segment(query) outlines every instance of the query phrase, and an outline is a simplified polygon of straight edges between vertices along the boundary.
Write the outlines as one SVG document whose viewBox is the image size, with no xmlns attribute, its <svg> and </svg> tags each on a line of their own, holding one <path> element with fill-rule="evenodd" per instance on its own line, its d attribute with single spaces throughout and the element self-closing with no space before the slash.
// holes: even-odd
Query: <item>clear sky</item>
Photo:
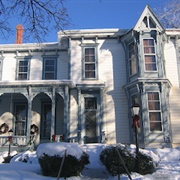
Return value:
<svg viewBox="0 0 180 180">
<path fill-rule="evenodd" d="M 65 5 L 67 8 L 68 13 L 70 18 L 71 18 L 72 25 L 71 25 L 65 29 L 87 29 L 110 28 L 115 28 L 128 29 L 133 28 L 141 14 L 146 5 L 149 5 L 152 9 L 156 11 L 161 9 L 163 4 L 169 2 L 171 2 L 171 0 L 65 0 Z M 45 38 L 47 42 L 56 42 L 57 40 L 57 35 L 55 31 L 53 31 Z M 14 43 L 15 39 L 15 35 L 11 35 L 9 39 L 5 41 L 1 39 L 0 44 L 6 43 Z M 16 20 L 12 21 L 12 25 L 14 25 L 14 29 L 17 24 L 19 24 L 20 23 Z"/>
</svg>

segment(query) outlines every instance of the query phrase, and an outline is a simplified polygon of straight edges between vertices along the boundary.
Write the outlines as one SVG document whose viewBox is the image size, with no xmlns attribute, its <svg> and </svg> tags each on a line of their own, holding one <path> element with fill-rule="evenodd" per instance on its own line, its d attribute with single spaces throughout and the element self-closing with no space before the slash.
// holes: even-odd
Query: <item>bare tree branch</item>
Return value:
<svg viewBox="0 0 180 180">
<path fill-rule="evenodd" d="M 180 28 L 180 4 L 179 0 L 173 0 L 170 2 L 165 4 L 161 7 L 160 8 L 162 9 L 156 9 L 156 12 L 159 18 L 164 25 L 165 27 L 170 28 Z"/>
<path fill-rule="evenodd" d="M 5 37 L 5 35 L 7 35 L 11 32 L 12 34 L 12 28 L 9 24 L 9 20 L 14 19 L 19 20 L 19 24 L 21 23 L 24 27 L 24 37 L 26 41 L 30 41 L 32 39 L 37 41 L 40 42 L 45 40 L 44 37 L 53 30 L 57 31 L 62 30 L 70 24 L 70 19 L 68 16 L 67 10 L 64 6 L 64 0 L 9 0 L 5 2 L 2 0 L 0 0 L 0 35 Z M 14 29 L 15 31 L 15 26 Z"/>
</svg>

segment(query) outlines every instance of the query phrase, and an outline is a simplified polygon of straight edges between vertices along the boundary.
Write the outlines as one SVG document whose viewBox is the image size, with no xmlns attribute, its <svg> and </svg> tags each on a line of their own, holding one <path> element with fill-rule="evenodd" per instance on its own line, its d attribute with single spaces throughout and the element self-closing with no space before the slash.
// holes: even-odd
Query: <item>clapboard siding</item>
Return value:
<svg viewBox="0 0 180 180">
<path fill-rule="evenodd" d="M 172 142 L 175 143 L 180 143 L 179 135 L 180 135 L 179 131 L 180 127 L 180 94 L 179 83 L 178 66 L 176 52 L 175 45 L 173 41 L 168 41 L 170 42 L 166 43 L 164 51 L 165 57 L 166 73 L 167 77 L 170 81 L 172 85 L 170 92 L 169 102 L 170 106 L 170 114 L 172 137 Z"/>
</svg>

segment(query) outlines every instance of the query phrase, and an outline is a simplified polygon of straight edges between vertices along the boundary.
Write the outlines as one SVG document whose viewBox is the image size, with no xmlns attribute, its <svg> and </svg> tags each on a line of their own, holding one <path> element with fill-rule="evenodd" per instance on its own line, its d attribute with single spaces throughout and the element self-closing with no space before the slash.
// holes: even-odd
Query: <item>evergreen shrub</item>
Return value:
<svg viewBox="0 0 180 180">
<path fill-rule="evenodd" d="M 86 164 L 89 164 L 89 157 L 87 153 L 83 152 L 80 158 L 79 159 L 73 155 L 67 154 L 64 160 L 60 177 L 64 177 L 79 176 L 83 169 Z M 58 175 L 63 158 L 64 157 L 57 154 L 53 156 L 45 153 L 43 153 L 43 156 L 39 157 L 38 158 L 41 168 L 42 173 L 44 176 L 48 176 L 57 177 Z M 51 143 L 53 147 L 53 145 L 55 143 Z"/>
<path fill-rule="evenodd" d="M 100 160 L 105 167 L 112 176 L 116 176 L 119 174 L 127 174 L 127 173 L 123 165 L 123 163 L 124 162 L 124 163 L 130 174 L 131 172 L 135 172 L 145 175 L 143 174 L 148 174 L 154 172 L 156 167 L 156 165 L 151 156 L 146 153 L 143 153 L 143 149 L 141 152 L 141 149 L 136 157 L 136 155 L 135 151 L 122 144 L 118 144 L 114 145 L 110 145 L 105 147 L 100 154 Z M 123 162 L 122 162 L 119 157 L 118 155 L 118 151 L 123 159 Z"/>
<path fill-rule="evenodd" d="M 135 168 L 135 160 L 136 160 L 134 156 L 128 150 L 125 145 L 119 144 L 115 144 L 117 145 L 111 145 L 104 148 L 100 154 L 100 160 L 102 163 L 106 168 L 111 175 L 114 176 L 118 175 L 118 173 L 121 174 L 126 174 L 126 172 L 122 162 L 119 158 L 118 153 L 119 152 L 124 162 L 124 163 L 129 171 L 130 172 L 134 170 Z"/>
</svg>

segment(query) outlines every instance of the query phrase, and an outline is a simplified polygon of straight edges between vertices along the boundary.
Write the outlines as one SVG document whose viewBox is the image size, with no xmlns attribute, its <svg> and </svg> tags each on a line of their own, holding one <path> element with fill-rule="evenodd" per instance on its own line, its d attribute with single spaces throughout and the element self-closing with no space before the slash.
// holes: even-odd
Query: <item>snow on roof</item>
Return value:
<svg viewBox="0 0 180 180">
<path fill-rule="evenodd" d="M 37 149 L 36 154 L 37 152 L 37 157 L 40 158 L 44 156 L 44 154 L 51 156 L 58 156 L 63 157 L 66 149 L 66 155 L 71 155 L 77 158 L 78 159 L 80 159 L 83 153 L 83 150 L 78 144 L 74 143 L 57 142 L 55 142 L 53 143 L 48 143 L 40 144 Z"/>
</svg>

